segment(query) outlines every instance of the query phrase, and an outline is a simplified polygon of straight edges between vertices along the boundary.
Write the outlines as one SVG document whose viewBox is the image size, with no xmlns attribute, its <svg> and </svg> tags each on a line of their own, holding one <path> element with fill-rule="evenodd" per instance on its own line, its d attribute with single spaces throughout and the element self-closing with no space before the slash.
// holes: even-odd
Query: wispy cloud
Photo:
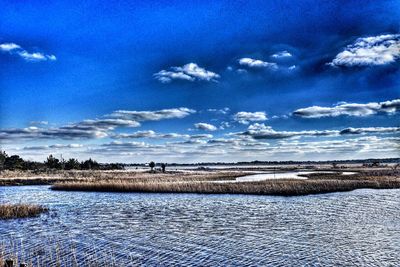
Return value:
<svg viewBox="0 0 400 267">
<path fill-rule="evenodd" d="M 268 68 L 274 70 L 278 69 L 278 65 L 276 63 L 268 62 L 256 59 L 248 58 L 242 58 L 238 61 L 241 66 L 245 66 L 251 68 Z"/>
<path fill-rule="evenodd" d="M 45 150 L 64 149 L 76 149 L 81 148 L 84 146 L 81 144 L 53 144 L 55 145 L 51 145 L 33 146 L 29 146 L 23 147 L 23 150 L 31 150 L 35 151 L 40 150 Z"/>
<path fill-rule="evenodd" d="M 0 44 L 0 51 L 6 52 L 12 55 L 17 55 L 24 59 L 26 61 L 34 62 L 43 61 L 54 61 L 57 59 L 55 55 L 42 53 L 43 52 L 29 52 L 21 47 L 20 45 L 13 43 L 2 43 L 4 44 Z"/>
<path fill-rule="evenodd" d="M 390 100 L 392 101 L 378 102 L 373 102 L 364 104 L 352 103 L 343 103 L 330 107 L 313 106 L 305 108 L 298 109 L 293 112 L 293 115 L 304 118 L 313 118 L 332 117 L 343 116 L 341 115 L 349 116 L 353 116 L 360 117 L 372 115 L 380 113 L 391 114 L 398 112 L 400 109 L 400 99 Z"/>
<path fill-rule="evenodd" d="M 400 34 L 387 34 L 383 35 L 361 38 L 357 39 L 353 44 L 349 45 L 341 52 L 328 64 L 332 66 L 345 66 L 349 67 L 356 66 L 381 65 L 392 63 L 396 61 L 400 56 Z"/>
<path fill-rule="evenodd" d="M 156 133 L 155 131 L 151 130 L 148 130 L 144 131 L 139 131 L 131 133 L 125 133 L 115 134 L 111 135 L 111 137 L 119 139 L 126 139 L 133 138 L 131 139 L 140 138 L 147 138 L 158 139 L 177 138 L 190 138 L 191 136 L 187 134 L 171 133 Z"/>
<path fill-rule="evenodd" d="M 189 63 L 179 67 L 172 67 L 168 70 L 162 70 L 158 72 L 153 75 L 157 80 L 163 83 L 169 83 L 174 80 L 198 81 L 216 81 L 220 76 L 216 73 L 205 69 L 199 66 L 195 63 Z"/>
<path fill-rule="evenodd" d="M 214 131 L 218 130 L 217 129 L 217 127 L 211 124 L 205 123 L 198 123 L 194 124 L 194 127 L 199 130 Z"/>
<path fill-rule="evenodd" d="M 224 115 L 229 113 L 230 112 L 230 108 L 226 107 L 225 108 L 219 109 L 207 109 L 208 112 L 213 112 L 217 114 L 222 114 Z"/>
<path fill-rule="evenodd" d="M 272 55 L 271 56 L 271 57 L 276 58 L 281 58 L 292 57 L 292 54 L 285 50 L 286 51 L 281 51 L 276 53 Z"/>
<path fill-rule="evenodd" d="M 111 117 L 123 119 L 127 119 L 135 121 L 157 121 L 166 119 L 183 118 L 188 116 L 196 112 L 195 110 L 187 108 L 182 107 L 180 108 L 166 109 L 151 111 L 136 111 L 122 110 L 118 110 L 109 115 Z"/>
<path fill-rule="evenodd" d="M 296 137 L 314 137 L 329 136 L 352 135 L 375 134 L 387 134 L 400 133 L 400 127 L 375 127 L 353 128 L 347 128 L 340 130 L 318 130 L 296 131 L 276 131 L 270 126 L 263 124 L 257 123 L 250 125 L 246 131 L 235 133 L 231 133 L 228 135 L 235 136 L 246 136 L 250 137 L 254 139 L 284 139 Z"/>
<path fill-rule="evenodd" d="M 140 127 L 140 122 L 149 121 L 157 121 L 166 119 L 183 118 L 195 112 L 196 111 L 186 108 L 177 108 L 175 109 L 167 109 L 151 111 L 132 111 L 120 110 L 96 119 L 89 119 L 74 123 L 71 123 L 63 126 L 43 128 L 34 126 L 23 128 L 0 129 L 0 140 L 29 139 L 29 140 L 44 139 L 91 139 L 108 137 L 114 129 L 122 127 Z"/>
<path fill-rule="evenodd" d="M 243 112 L 239 112 L 234 115 L 233 118 L 236 122 L 238 122 L 242 124 L 247 124 L 250 122 L 260 121 L 264 121 L 268 119 L 267 118 L 266 113 L 261 111 L 257 112 L 249 112 L 241 111 Z"/>
</svg>

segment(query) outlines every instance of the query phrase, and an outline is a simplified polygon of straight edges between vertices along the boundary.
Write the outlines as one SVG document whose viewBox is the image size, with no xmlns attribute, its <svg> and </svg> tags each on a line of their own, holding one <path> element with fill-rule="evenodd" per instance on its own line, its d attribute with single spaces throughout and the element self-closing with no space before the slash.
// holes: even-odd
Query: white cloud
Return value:
<svg viewBox="0 0 400 267">
<path fill-rule="evenodd" d="M 220 77 L 218 74 L 200 67 L 195 63 L 188 63 L 181 67 L 171 67 L 170 70 L 162 70 L 157 73 L 153 75 L 156 79 L 163 83 L 168 83 L 174 80 L 198 81 L 216 81 Z"/>
<path fill-rule="evenodd" d="M 194 123 L 195 128 L 200 130 L 213 131 L 217 130 L 217 127 L 211 124 L 205 123 L 196 123 L 195 125 Z"/>
<path fill-rule="evenodd" d="M 17 55 L 24 59 L 26 61 L 36 62 L 41 61 L 54 61 L 57 59 L 55 55 L 45 54 L 41 52 L 29 52 L 21 47 L 20 45 L 13 43 L 2 43 L 4 44 L 0 44 L 0 51 L 7 52 L 12 55 Z"/>
<path fill-rule="evenodd" d="M 9 52 L 13 50 L 21 49 L 22 48 L 18 45 L 14 43 L 2 43 L 4 44 L 0 44 L 0 50 L 7 52 Z"/>
<path fill-rule="evenodd" d="M 286 51 L 281 51 L 272 55 L 273 58 L 279 58 L 292 57 L 292 54 L 285 50 Z"/>
<path fill-rule="evenodd" d="M 298 109 L 293 112 L 293 115 L 304 118 L 312 118 L 331 117 L 335 117 L 344 115 L 349 116 L 355 116 L 360 117 L 372 115 L 380 113 L 392 114 L 398 112 L 400 109 L 400 99 L 393 100 L 384 102 L 373 102 L 364 104 L 352 103 L 347 103 L 343 102 L 335 106 L 331 107 L 312 106 L 310 107 Z"/>
<path fill-rule="evenodd" d="M 342 130 L 340 132 L 341 135 L 354 134 L 377 134 L 381 133 L 386 134 L 395 133 L 399 133 L 400 131 L 400 127 L 370 127 L 358 128 L 354 128 L 350 127 Z"/>
<path fill-rule="evenodd" d="M 323 136 L 330 137 L 350 135 L 356 135 L 379 134 L 389 134 L 400 133 L 400 127 L 375 127 L 353 128 L 348 128 L 340 130 L 318 130 L 296 131 L 276 131 L 270 126 L 264 124 L 256 123 L 249 126 L 247 130 L 243 132 L 233 133 L 228 134 L 231 136 L 246 136 L 250 137 L 254 139 L 284 139 L 298 137 L 319 137 Z"/>
<path fill-rule="evenodd" d="M 296 137 L 305 136 L 329 136 L 338 135 L 340 131 L 333 130 L 315 131 L 317 130 L 305 131 L 276 131 L 271 127 L 264 124 L 255 123 L 249 126 L 247 131 L 232 134 L 235 135 L 249 136 L 255 139 L 280 139 Z"/>
<path fill-rule="evenodd" d="M 132 133 L 126 133 L 114 134 L 110 136 L 117 139 L 122 139 L 122 138 L 126 139 L 131 138 L 147 138 L 158 139 L 177 138 L 191 138 L 193 137 L 187 134 L 171 133 L 156 133 L 155 131 L 151 130 L 147 130 L 145 131 L 139 131 Z"/>
<path fill-rule="evenodd" d="M 274 70 L 278 69 L 278 68 L 277 64 L 256 59 L 248 58 L 242 58 L 238 60 L 240 65 L 252 68 L 268 68 Z"/>
<path fill-rule="evenodd" d="M 181 107 L 182 108 L 165 109 L 153 111 L 138 111 L 120 110 L 116 111 L 109 115 L 111 117 L 127 119 L 137 121 L 157 121 L 167 119 L 179 118 L 183 118 L 188 116 L 196 112 L 195 110 L 187 108 Z"/>
<path fill-rule="evenodd" d="M 353 44 L 349 45 L 341 52 L 328 64 L 334 66 L 346 66 L 350 67 L 355 66 L 382 65 L 392 63 L 396 61 L 400 56 L 400 34 L 387 34 L 372 37 L 358 38 Z"/>
<path fill-rule="evenodd" d="M 265 112 L 247 112 L 243 111 L 235 114 L 233 117 L 234 120 L 242 124 L 248 124 L 249 122 L 258 121 L 263 121 L 267 120 L 267 116 L 266 116 Z"/>
<path fill-rule="evenodd" d="M 59 127 L 39 128 L 34 126 L 23 128 L 0 129 L 0 140 L 5 140 L 24 139 L 28 140 L 45 139 L 84 139 L 103 138 L 109 136 L 111 131 L 120 127 L 139 127 L 141 121 L 157 121 L 165 119 L 183 118 L 195 112 L 196 111 L 186 108 L 177 108 L 173 109 L 167 109 L 152 111 L 116 111 L 109 115 L 103 116 L 103 118 L 91 119 L 84 120 L 76 123 L 72 123 Z"/>
<path fill-rule="evenodd" d="M 33 146 L 29 146 L 23 147 L 23 150 L 35 150 L 33 151 L 41 150 L 64 149 L 76 149 L 81 148 L 84 146 L 81 144 L 55 144 L 53 145 Z"/>
<path fill-rule="evenodd" d="M 229 113 L 230 112 L 230 108 L 226 107 L 225 108 L 219 109 L 207 109 L 208 112 L 213 112 L 218 114 L 222 114 L 224 115 Z"/>
<path fill-rule="evenodd" d="M 219 129 L 223 130 L 231 127 L 231 124 L 228 122 L 224 121 L 220 123 Z"/>
</svg>

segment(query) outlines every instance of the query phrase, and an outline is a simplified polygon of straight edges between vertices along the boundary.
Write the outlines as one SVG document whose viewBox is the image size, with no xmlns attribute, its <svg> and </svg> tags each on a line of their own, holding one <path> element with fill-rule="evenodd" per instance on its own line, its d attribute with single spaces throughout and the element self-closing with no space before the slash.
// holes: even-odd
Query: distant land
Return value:
<svg viewBox="0 0 400 267">
<path fill-rule="evenodd" d="M 367 159 L 343 160 L 312 161 L 262 161 L 258 160 L 254 161 L 232 162 L 210 162 L 188 163 L 168 163 L 168 166 L 194 166 L 217 165 L 275 165 L 289 165 L 320 164 L 367 164 L 378 163 L 382 164 L 395 163 L 400 163 L 400 158 L 371 158 Z M 122 164 L 120 165 L 133 167 L 138 166 L 147 166 L 147 163 L 138 163 Z"/>
</svg>

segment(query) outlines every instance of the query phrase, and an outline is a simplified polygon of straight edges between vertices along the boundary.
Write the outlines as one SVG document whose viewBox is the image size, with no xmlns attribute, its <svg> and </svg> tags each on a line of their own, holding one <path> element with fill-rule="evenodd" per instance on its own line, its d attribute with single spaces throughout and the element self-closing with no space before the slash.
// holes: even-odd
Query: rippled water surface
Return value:
<svg viewBox="0 0 400 267">
<path fill-rule="evenodd" d="M 111 254 L 114 261 L 125 266 L 135 266 L 139 263 L 151 266 L 289 266 L 400 266 L 400 190 L 357 190 L 352 192 L 296 197 L 284 197 L 228 195 L 164 194 L 65 192 L 51 191 L 45 186 L 28 187 L 0 187 L 0 202 L 24 202 L 44 204 L 50 208 L 50 212 L 38 218 L 0 221 L 0 239 L 4 242 L 11 239 L 15 242 L 14 246 L 23 252 L 39 254 L 50 240 L 56 240 L 60 247 L 72 247 L 78 258 L 91 256 L 108 261 Z M 67 249 L 63 253 L 73 253 Z"/>
</svg>

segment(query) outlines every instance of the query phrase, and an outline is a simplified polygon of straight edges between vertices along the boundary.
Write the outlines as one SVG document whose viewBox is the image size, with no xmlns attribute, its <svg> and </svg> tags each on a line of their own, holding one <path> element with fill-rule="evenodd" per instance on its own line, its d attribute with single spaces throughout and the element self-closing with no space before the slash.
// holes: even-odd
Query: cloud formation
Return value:
<svg viewBox="0 0 400 267">
<path fill-rule="evenodd" d="M 23 150 L 31 150 L 35 151 L 40 150 L 44 150 L 61 149 L 76 149 L 81 148 L 84 146 L 81 144 L 56 144 L 52 145 L 34 146 L 29 146 L 23 147 Z"/>
<path fill-rule="evenodd" d="M 73 123 L 58 127 L 41 128 L 34 126 L 23 128 L 0 129 L 0 140 L 28 139 L 32 140 L 39 139 L 86 139 L 103 138 L 109 136 L 111 131 L 120 127 L 139 127 L 143 121 L 157 121 L 166 119 L 183 118 L 195 112 L 196 111 L 186 108 L 177 108 L 173 109 L 167 109 L 152 111 L 128 111 L 124 110 L 116 111 L 109 115 L 104 116 L 103 118 L 83 120 L 82 122 Z"/>
<path fill-rule="evenodd" d="M 392 63 L 396 61 L 400 56 L 400 34 L 385 34 L 387 35 L 382 35 L 362 38 L 358 38 L 353 44 L 349 45 L 341 52 L 328 64 L 332 66 L 345 66 L 349 67 L 356 66 L 382 65 Z"/>
<path fill-rule="evenodd" d="M 194 124 L 195 128 L 199 130 L 212 131 L 216 131 L 217 129 L 217 127 L 211 124 L 205 123 L 198 123 Z"/>
<path fill-rule="evenodd" d="M 163 83 L 169 83 L 174 80 L 198 81 L 216 81 L 220 77 L 218 74 L 200 67 L 195 63 L 188 63 L 181 67 L 172 67 L 168 70 L 162 70 L 154 74 L 154 78 Z"/>
<path fill-rule="evenodd" d="M 42 53 L 43 52 L 29 52 L 21 47 L 20 45 L 13 43 L 4 43 L 0 44 L 0 51 L 9 53 L 9 54 L 13 55 L 17 55 L 24 59 L 26 61 L 34 62 L 45 61 L 54 61 L 57 59 L 55 55 Z"/>
<path fill-rule="evenodd" d="M 195 110 L 187 108 L 181 107 L 182 108 L 165 109 L 153 111 L 136 111 L 122 110 L 118 110 L 109 115 L 111 117 L 124 119 L 136 121 L 157 121 L 166 119 L 183 118 L 188 116 L 196 112 Z"/>
<path fill-rule="evenodd" d="M 147 138 L 158 139 L 177 138 L 191 138 L 191 136 L 187 134 L 171 133 L 156 133 L 155 131 L 151 130 L 148 130 L 144 131 L 139 131 L 132 133 L 126 133 L 114 134 L 110 136 L 117 139 L 123 139 L 133 138 L 131 139 L 140 138 Z"/>
<path fill-rule="evenodd" d="M 275 63 L 268 62 L 256 59 L 248 58 L 241 58 L 240 60 L 239 58 L 239 63 L 241 66 L 245 66 L 251 68 L 268 68 L 274 70 L 278 69 L 278 65 Z"/>
<path fill-rule="evenodd" d="M 400 111 L 400 99 L 390 100 L 392 101 L 378 102 L 373 102 L 364 104 L 352 103 L 341 103 L 335 106 L 331 107 L 312 106 L 295 110 L 292 114 L 299 117 L 306 118 L 318 118 L 327 117 L 348 116 L 352 116 L 361 117 L 378 114 L 379 113 L 388 114 L 392 114 Z"/>
<path fill-rule="evenodd" d="M 272 55 L 271 57 L 275 58 L 279 58 L 292 57 L 292 54 L 285 50 L 286 51 L 281 51 Z"/>
<path fill-rule="evenodd" d="M 254 139 L 284 139 L 296 137 L 310 137 L 327 136 L 334 137 L 332 136 L 349 135 L 377 134 L 387 134 L 400 133 L 400 127 L 376 127 L 354 128 L 348 128 L 341 130 L 322 130 L 294 131 L 277 131 L 264 124 L 256 123 L 249 126 L 247 130 L 243 132 L 233 133 L 228 135 L 235 136 L 245 136 L 250 137 Z"/>
<path fill-rule="evenodd" d="M 259 121 L 263 121 L 267 120 L 267 117 L 265 112 L 249 112 L 241 111 L 243 112 L 239 112 L 234 115 L 233 118 L 236 122 L 238 122 L 242 124 L 249 124 L 249 122 Z"/>
<path fill-rule="evenodd" d="M 230 108 L 226 107 L 225 108 L 219 109 L 207 109 L 208 112 L 213 112 L 217 114 L 220 114 L 224 115 L 229 113 L 230 112 Z"/>
</svg>

